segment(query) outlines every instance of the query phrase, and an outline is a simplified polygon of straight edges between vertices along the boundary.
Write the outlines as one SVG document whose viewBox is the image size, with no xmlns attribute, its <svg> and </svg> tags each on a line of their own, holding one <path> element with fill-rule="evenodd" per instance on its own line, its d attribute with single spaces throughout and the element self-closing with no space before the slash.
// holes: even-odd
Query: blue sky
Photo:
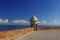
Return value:
<svg viewBox="0 0 60 40">
<path fill-rule="evenodd" d="M 47 25 L 58 25 L 59 24 L 60 25 L 60 0 L 0 0 L 0 20 L 1 22 L 0 23 L 5 23 L 8 22 L 12 24 L 14 20 L 15 21 L 18 20 L 21 23 L 20 21 L 24 21 L 24 22 L 30 20 L 31 17 L 35 13 L 36 16 L 39 19 L 40 22 L 39 23 L 45 25 L 46 23 Z M 5 21 L 7 21 L 5 22 Z M 20 21 L 19 20 L 20 20 Z M 23 23 L 23 22 L 22 23 Z M 47 23 L 48 23 L 48 24 Z"/>
</svg>

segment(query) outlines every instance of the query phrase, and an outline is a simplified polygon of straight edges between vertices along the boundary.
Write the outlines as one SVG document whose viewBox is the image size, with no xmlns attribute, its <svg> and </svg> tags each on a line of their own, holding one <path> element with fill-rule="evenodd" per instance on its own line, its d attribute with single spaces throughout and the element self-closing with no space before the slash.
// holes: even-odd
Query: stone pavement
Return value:
<svg viewBox="0 0 60 40">
<path fill-rule="evenodd" d="M 24 36 L 21 38 L 20 37 L 16 40 L 60 40 L 60 30 L 40 30 L 42 31 L 32 32 L 31 34 Z"/>
</svg>

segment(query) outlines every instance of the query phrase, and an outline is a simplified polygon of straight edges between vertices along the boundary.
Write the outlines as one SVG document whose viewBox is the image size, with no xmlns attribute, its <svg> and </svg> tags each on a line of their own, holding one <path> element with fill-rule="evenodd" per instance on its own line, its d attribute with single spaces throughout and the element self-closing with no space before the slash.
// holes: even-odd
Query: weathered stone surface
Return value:
<svg viewBox="0 0 60 40">
<path fill-rule="evenodd" d="M 60 40 L 60 30 L 43 30 L 35 32 L 34 32 L 28 35 L 21 38 L 16 39 L 19 40 Z"/>
</svg>

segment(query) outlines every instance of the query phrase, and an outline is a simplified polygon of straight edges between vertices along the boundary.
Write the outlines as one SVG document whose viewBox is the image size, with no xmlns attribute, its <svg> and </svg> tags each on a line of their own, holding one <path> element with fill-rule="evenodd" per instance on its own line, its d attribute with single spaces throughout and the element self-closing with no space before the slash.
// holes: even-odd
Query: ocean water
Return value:
<svg viewBox="0 0 60 40">
<path fill-rule="evenodd" d="M 28 28 L 30 28 L 30 25 L 0 25 L 0 31 L 12 30 L 17 29 Z M 60 26 L 56 26 L 44 25 L 40 25 L 37 27 L 41 28 L 46 27 L 59 27 L 60 29 Z"/>
<path fill-rule="evenodd" d="M 32 26 L 29 25 L 0 25 L 0 31 L 12 30 L 17 29 L 29 28 Z M 39 27 L 44 27 L 42 26 L 41 26 Z"/>
<path fill-rule="evenodd" d="M 12 30 L 17 29 L 27 28 L 31 27 L 28 25 L 0 25 L 0 31 Z"/>
</svg>

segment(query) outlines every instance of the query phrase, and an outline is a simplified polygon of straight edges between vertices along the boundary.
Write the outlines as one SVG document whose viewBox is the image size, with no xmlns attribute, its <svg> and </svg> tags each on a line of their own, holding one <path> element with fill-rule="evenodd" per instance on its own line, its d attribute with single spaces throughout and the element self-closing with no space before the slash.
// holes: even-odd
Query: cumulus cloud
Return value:
<svg viewBox="0 0 60 40">
<path fill-rule="evenodd" d="M 58 22 L 59 21 L 55 20 L 51 22 L 49 23 L 51 24 L 58 24 Z"/>
<path fill-rule="evenodd" d="M 18 24 L 29 24 L 29 21 L 25 20 L 13 20 L 13 23 Z"/>
<path fill-rule="evenodd" d="M 41 20 L 43 21 L 38 20 L 38 25 L 60 25 L 58 21 L 56 20 L 51 21 Z M 29 24 L 29 21 L 22 19 L 24 20 L 13 20 L 13 23 L 16 24 Z M 6 21 L 7 21 L 7 20 L 6 19 Z"/>
<path fill-rule="evenodd" d="M 8 19 L 4 19 L 0 18 L 0 24 L 9 24 L 7 23 L 12 24 L 23 24 L 21 25 L 28 24 L 26 25 L 30 24 L 30 22 L 26 20 L 22 19 L 24 20 L 13 20 L 9 22 L 9 20 Z M 60 23 L 60 22 L 56 21 L 58 20 L 49 21 L 48 23 L 46 20 L 40 21 L 39 19 L 38 23 L 39 25 L 43 24 L 41 25 L 56 25 L 54 24 L 59 25 L 60 25 L 59 23 Z"/>
<path fill-rule="evenodd" d="M 41 25 L 60 25 L 60 21 L 55 20 L 51 21 L 42 20 L 41 22 L 39 19 L 38 24 Z"/>
<path fill-rule="evenodd" d="M 38 24 L 39 25 L 46 25 L 47 24 L 46 20 L 40 21 L 39 19 Z"/>
<path fill-rule="evenodd" d="M 57 20 L 54 20 L 54 23 L 57 24 L 58 24 Z"/>
<path fill-rule="evenodd" d="M 42 24 L 46 24 L 46 21 L 44 20 L 43 19 Z"/>
<path fill-rule="evenodd" d="M 39 24 L 42 22 L 38 21 Z"/>
<path fill-rule="evenodd" d="M 0 20 L 0 24 L 7 24 L 8 23 L 8 19 L 3 20 L 2 17 Z"/>
</svg>

